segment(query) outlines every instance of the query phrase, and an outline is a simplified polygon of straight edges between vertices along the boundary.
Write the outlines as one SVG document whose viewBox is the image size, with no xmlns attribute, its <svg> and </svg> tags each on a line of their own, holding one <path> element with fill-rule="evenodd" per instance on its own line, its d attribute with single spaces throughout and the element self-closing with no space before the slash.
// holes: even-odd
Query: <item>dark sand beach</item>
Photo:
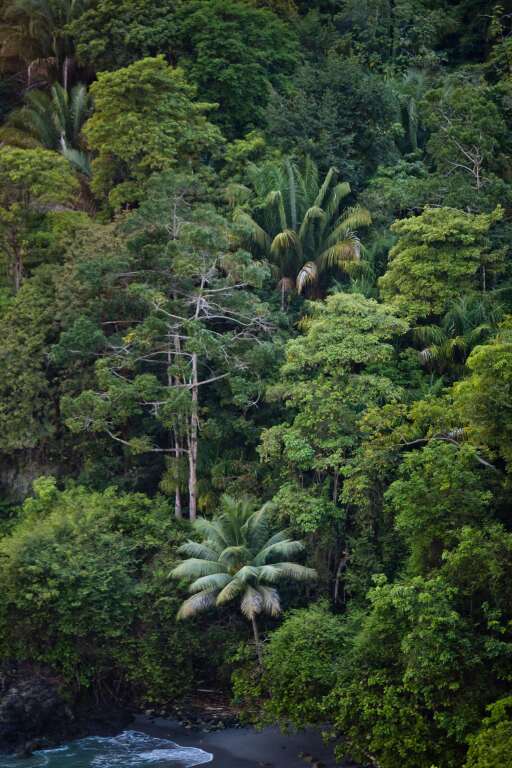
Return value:
<svg viewBox="0 0 512 768">
<path fill-rule="evenodd" d="M 208 764 L 217 768 L 304 768 L 317 762 L 326 768 L 334 768 L 340 765 L 334 761 L 332 749 L 325 745 L 319 732 L 309 729 L 299 733 L 283 734 L 278 729 L 273 727 L 258 731 L 251 728 L 229 728 L 211 733 L 186 729 L 177 722 L 160 718 L 152 719 L 138 715 L 130 727 L 163 738 L 168 738 L 183 746 L 195 746 L 213 754 L 213 761 Z"/>
</svg>

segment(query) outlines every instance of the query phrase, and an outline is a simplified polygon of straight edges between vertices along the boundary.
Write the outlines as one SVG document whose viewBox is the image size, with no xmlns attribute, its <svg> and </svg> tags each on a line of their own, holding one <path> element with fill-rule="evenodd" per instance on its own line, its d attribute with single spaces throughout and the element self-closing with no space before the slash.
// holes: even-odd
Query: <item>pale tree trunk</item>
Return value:
<svg viewBox="0 0 512 768">
<path fill-rule="evenodd" d="M 179 487 L 176 487 L 175 494 L 175 518 L 179 520 L 183 519 L 182 508 L 181 499 L 181 495 Z"/>
<path fill-rule="evenodd" d="M 19 291 L 21 286 L 23 274 L 23 266 L 22 261 L 21 254 L 16 254 L 13 271 L 14 287 L 14 291 L 16 295 Z"/>
<path fill-rule="evenodd" d="M 16 235 L 14 235 L 11 240 L 11 248 L 13 257 L 12 262 L 12 271 L 14 292 L 16 295 L 19 291 L 23 280 L 23 250 L 18 241 Z"/>
<path fill-rule="evenodd" d="M 339 591 L 341 579 L 342 572 L 346 567 L 348 560 L 348 551 L 344 550 L 341 555 L 336 573 L 335 580 L 333 600 L 334 605 L 338 604 L 339 596 Z"/>
<path fill-rule="evenodd" d="M 251 620 L 254 638 L 259 667 L 262 668 L 262 658 L 261 643 L 257 624 L 256 617 L 252 614 Z"/>
<path fill-rule="evenodd" d="M 199 415 L 198 417 L 198 356 L 195 351 L 191 356 L 191 409 L 188 442 L 189 476 L 189 517 L 192 522 L 196 520 L 197 516 L 197 467 L 198 445 Z M 199 319 L 203 290 L 206 283 L 206 278 L 203 274 L 196 300 L 196 304 L 194 316 L 195 321 Z"/>
<path fill-rule="evenodd" d="M 198 364 L 197 353 L 192 353 L 192 376 L 191 397 L 192 395 L 190 422 L 189 439 L 189 516 L 191 521 L 196 520 L 197 514 L 197 466 L 198 444 Z"/>
<path fill-rule="evenodd" d="M 180 443 L 178 431 L 175 427 L 173 431 L 173 436 L 176 465 L 176 477 L 175 500 L 175 518 L 179 520 L 183 517 L 182 511 L 181 494 L 179 483 L 180 478 L 179 475 Z M 179 349 L 179 337 L 168 334 L 167 363 L 168 367 L 167 378 L 167 387 L 172 388 L 174 384 L 173 378 L 171 372 L 171 367 L 173 359 L 173 352 L 171 340 L 172 339 L 174 343 L 176 351 Z"/>
<path fill-rule="evenodd" d="M 63 87 L 66 92 L 68 91 L 69 87 L 70 73 L 73 61 L 70 56 L 65 56 L 63 64 Z"/>
<path fill-rule="evenodd" d="M 175 453 L 176 461 L 176 477 L 175 500 L 175 519 L 181 520 L 183 516 L 182 509 L 181 495 L 181 491 L 179 486 L 180 478 L 180 444 L 178 435 L 176 429 L 174 432 Z"/>
</svg>

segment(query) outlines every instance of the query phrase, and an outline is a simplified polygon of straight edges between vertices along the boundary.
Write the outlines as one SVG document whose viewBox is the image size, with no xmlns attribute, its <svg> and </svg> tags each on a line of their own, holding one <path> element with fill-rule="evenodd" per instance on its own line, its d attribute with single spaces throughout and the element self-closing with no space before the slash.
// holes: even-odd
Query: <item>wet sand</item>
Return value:
<svg viewBox="0 0 512 768">
<path fill-rule="evenodd" d="M 210 733 L 186 729 L 177 722 L 160 718 L 152 719 L 142 716 L 137 716 L 129 728 L 171 740 L 182 746 L 195 746 L 213 754 L 213 761 L 208 764 L 215 768 L 306 768 L 318 761 L 324 768 L 336 768 L 341 765 L 335 762 L 332 749 L 324 744 L 320 732 L 310 729 L 298 733 L 284 734 L 274 727 L 257 731 L 252 728 L 230 728 Z M 307 761 L 299 755 L 311 756 Z"/>
</svg>

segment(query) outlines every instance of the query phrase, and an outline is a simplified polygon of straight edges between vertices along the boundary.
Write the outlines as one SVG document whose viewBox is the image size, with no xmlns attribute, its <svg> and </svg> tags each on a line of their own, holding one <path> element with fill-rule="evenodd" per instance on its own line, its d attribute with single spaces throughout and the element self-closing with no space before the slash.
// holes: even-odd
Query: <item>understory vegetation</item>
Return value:
<svg viewBox="0 0 512 768">
<path fill-rule="evenodd" d="M 382 768 L 506 768 L 512 748 L 512 7 L 502 0 L 0 0 L 0 667 L 29 667 L 54 677 L 66 696 L 170 708 L 203 687 L 227 691 L 248 722 L 300 728 L 319 724 L 336 737 L 338 757 Z"/>
</svg>

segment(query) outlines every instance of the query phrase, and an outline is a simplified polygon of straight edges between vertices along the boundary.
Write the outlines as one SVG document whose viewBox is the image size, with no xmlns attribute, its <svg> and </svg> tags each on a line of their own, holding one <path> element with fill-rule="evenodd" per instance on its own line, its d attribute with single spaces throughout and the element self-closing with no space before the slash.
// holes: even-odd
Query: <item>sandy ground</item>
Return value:
<svg viewBox="0 0 512 768">
<path fill-rule="evenodd" d="M 317 763 L 324 768 L 335 768 L 340 765 L 335 762 L 331 748 L 325 746 L 319 732 L 311 730 L 289 734 L 282 734 L 278 728 L 269 728 L 259 731 L 249 728 L 236 729 L 229 728 L 211 733 L 184 729 L 179 723 L 161 718 L 151 719 L 139 715 L 130 727 L 157 736 L 170 739 L 183 746 L 195 746 L 213 754 L 213 760 L 209 765 L 216 768 L 306 768 Z M 301 755 L 310 756 L 306 761 Z"/>
</svg>

